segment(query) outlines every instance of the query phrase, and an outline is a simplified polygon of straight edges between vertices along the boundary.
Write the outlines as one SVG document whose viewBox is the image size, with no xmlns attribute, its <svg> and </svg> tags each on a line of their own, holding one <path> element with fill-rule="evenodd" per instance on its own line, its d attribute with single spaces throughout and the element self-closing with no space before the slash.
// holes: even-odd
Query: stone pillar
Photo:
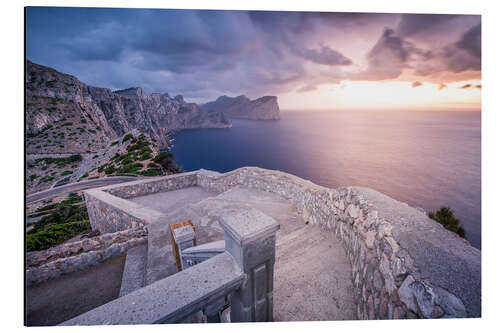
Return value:
<svg viewBox="0 0 500 333">
<path fill-rule="evenodd" d="M 275 256 L 275 245 L 276 233 L 280 225 L 272 218 L 255 209 L 249 209 L 221 218 L 220 224 L 225 232 L 226 251 L 231 254 L 246 275 L 246 279 L 241 288 L 234 292 L 231 296 L 231 322 L 258 322 L 273 321 L 273 279 Z"/>
</svg>

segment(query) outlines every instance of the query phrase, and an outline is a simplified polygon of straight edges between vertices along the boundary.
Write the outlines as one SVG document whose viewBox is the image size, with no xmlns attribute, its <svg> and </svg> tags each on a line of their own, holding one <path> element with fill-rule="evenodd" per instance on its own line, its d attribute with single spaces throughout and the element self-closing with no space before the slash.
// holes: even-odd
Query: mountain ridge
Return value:
<svg viewBox="0 0 500 333">
<path fill-rule="evenodd" d="M 265 96 L 252 100 L 244 95 L 240 95 L 235 97 L 231 97 L 224 95 L 219 97 L 215 100 L 201 105 L 202 108 L 210 112 L 223 112 L 226 117 L 240 119 L 263 120 L 280 120 L 280 110 L 278 105 L 277 96 Z"/>
<path fill-rule="evenodd" d="M 231 125 L 222 112 L 208 113 L 196 104 L 185 102 L 181 94 L 172 99 L 167 93 L 146 93 L 139 86 L 115 91 L 110 89 L 91 86 L 82 82 L 75 76 L 60 72 L 52 68 L 34 63 L 28 60 L 26 67 L 26 109 L 27 153 L 44 153 L 85 152 L 101 150 L 110 142 L 135 129 L 147 134 L 162 147 L 168 147 L 170 142 L 167 134 L 177 130 L 197 128 L 227 128 Z"/>
</svg>

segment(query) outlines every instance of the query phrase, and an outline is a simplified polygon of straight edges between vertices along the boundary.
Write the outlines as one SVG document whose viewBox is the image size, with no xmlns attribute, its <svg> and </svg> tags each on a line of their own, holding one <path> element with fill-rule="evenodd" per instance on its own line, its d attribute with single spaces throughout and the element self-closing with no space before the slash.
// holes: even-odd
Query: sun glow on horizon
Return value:
<svg viewBox="0 0 500 333">
<path fill-rule="evenodd" d="M 350 81 L 346 80 L 337 85 L 323 85 L 312 91 L 299 93 L 293 92 L 279 96 L 280 108 L 289 110 L 298 109 L 396 109 L 423 110 L 459 110 L 479 111 L 481 107 L 481 97 L 480 80 L 473 80 L 451 83 L 440 89 L 440 85 L 431 83 L 418 83 L 414 88 L 412 82 L 396 81 Z"/>
</svg>

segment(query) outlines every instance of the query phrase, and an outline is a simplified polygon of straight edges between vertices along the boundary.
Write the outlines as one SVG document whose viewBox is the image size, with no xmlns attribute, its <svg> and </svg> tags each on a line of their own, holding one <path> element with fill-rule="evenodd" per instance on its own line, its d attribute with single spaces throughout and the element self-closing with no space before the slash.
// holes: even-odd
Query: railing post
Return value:
<svg viewBox="0 0 500 333">
<path fill-rule="evenodd" d="M 256 322 L 273 321 L 273 279 L 275 256 L 275 245 L 276 233 L 279 228 L 279 224 L 274 219 L 255 209 L 251 209 L 238 212 L 232 215 L 222 217 L 220 223 L 225 232 L 226 251 L 232 255 L 246 276 L 246 280 L 241 287 L 231 295 L 231 322 Z"/>
</svg>

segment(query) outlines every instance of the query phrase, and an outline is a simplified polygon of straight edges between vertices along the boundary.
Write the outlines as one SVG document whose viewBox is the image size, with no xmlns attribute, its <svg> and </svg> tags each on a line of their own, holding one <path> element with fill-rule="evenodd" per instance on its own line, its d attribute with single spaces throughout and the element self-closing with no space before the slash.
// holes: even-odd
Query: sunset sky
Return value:
<svg viewBox="0 0 500 333">
<path fill-rule="evenodd" d="M 28 59 L 76 76 L 87 84 L 115 89 L 139 86 L 149 92 L 167 92 L 171 95 L 183 94 L 188 101 L 202 103 L 224 95 L 234 96 L 244 94 L 251 98 L 267 95 L 278 95 L 281 109 L 374 109 L 463 110 L 481 110 L 481 17 L 477 15 L 446 15 L 270 12 L 70 8 L 31 7 L 27 9 L 26 45 Z"/>
</svg>

